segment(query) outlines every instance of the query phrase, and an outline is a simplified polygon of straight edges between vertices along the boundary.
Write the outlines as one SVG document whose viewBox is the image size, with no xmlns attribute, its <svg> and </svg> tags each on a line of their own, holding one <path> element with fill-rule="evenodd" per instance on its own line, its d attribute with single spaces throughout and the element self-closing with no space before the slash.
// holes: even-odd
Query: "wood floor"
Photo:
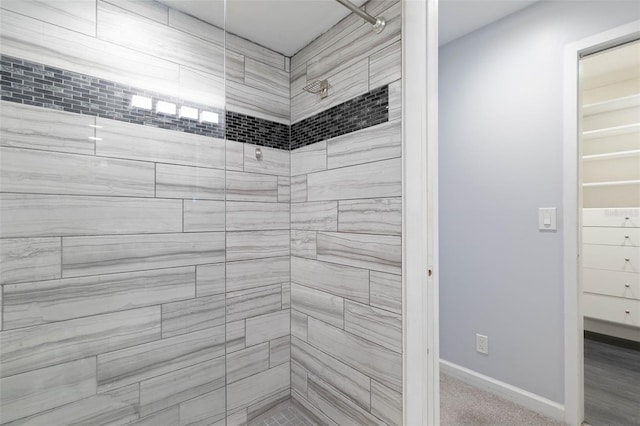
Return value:
<svg viewBox="0 0 640 426">
<path fill-rule="evenodd" d="M 616 346 L 593 340 L 585 339 L 584 355 L 585 371 L 585 421 L 593 426 L 605 426 L 622 425 L 627 426 L 640 425 L 640 351 Z"/>
</svg>

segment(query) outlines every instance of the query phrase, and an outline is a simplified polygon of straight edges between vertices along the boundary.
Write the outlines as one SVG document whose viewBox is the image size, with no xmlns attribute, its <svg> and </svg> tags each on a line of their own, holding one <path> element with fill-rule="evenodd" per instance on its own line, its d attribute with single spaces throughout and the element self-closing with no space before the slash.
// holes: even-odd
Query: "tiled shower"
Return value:
<svg viewBox="0 0 640 426">
<path fill-rule="evenodd" d="M 386 29 L 378 35 L 361 18 L 350 14 L 290 58 L 158 1 L 146 0 L 4 0 L 0 5 L 1 102 L 0 114 L 0 425 L 256 425 L 282 404 L 299 409 L 306 423 L 337 425 L 402 424 L 402 339 L 401 8 L 398 0 L 369 0 L 363 8 L 388 19 Z M 331 86 L 327 99 L 302 90 L 309 82 L 327 79 Z"/>
</svg>

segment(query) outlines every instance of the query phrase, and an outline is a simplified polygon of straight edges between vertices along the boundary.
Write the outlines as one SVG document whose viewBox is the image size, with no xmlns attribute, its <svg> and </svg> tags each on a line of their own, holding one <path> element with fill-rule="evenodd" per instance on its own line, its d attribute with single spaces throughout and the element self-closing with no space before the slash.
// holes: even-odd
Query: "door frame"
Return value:
<svg viewBox="0 0 640 426">
<path fill-rule="evenodd" d="M 563 211 L 564 275 L 564 317 L 565 339 L 564 348 L 565 422 L 570 425 L 580 425 L 584 420 L 584 341 L 583 337 L 584 323 L 582 313 L 582 279 L 581 275 L 582 263 L 582 219 L 580 210 L 582 205 L 582 192 L 579 185 L 582 180 L 580 162 L 580 140 L 578 132 L 581 127 L 581 118 L 579 114 L 581 69 L 579 63 L 581 57 L 627 42 L 640 37 L 640 20 L 638 20 L 583 39 L 565 46 L 564 61 L 563 156 Z"/>
<path fill-rule="evenodd" d="M 402 132 L 403 230 L 402 234 L 403 294 L 403 424 L 408 425 L 438 425 L 440 421 L 439 408 L 439 362 L 438 269 L 438 85 L 438 0 L 402 0 Z"/>
</svg>

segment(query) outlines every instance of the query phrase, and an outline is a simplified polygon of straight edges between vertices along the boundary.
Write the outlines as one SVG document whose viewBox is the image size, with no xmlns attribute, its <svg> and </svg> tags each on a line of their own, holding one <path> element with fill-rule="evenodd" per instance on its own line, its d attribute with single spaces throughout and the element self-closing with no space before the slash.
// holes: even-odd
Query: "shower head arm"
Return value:
<svg viewBox="0 0 640 426">
<path fill-rule="evenodd" d="M 364 19 L 371 24 L 372 24 L 374 32 L 379 33 L 385 28 L 386 22 L 383 17 L 374 17 L 364 11 L 353 4 L 348 0 L 335 0 L 350 10 L 357 15 Z"/>
</svg>

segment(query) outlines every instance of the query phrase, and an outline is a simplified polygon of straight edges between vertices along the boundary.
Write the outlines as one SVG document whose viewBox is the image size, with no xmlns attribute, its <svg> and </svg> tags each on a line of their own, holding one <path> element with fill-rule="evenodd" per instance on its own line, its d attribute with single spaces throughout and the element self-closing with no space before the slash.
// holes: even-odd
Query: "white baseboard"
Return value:
<svg viewBox="0 0 640 426">
<path fill-rule="evenodd" d="M 440 359 L 440 372 L 452 376 L 464 382 L 497 395 L 530 410 L 551 418 L 557 421 L 565 422 L 565 411 L 563 405 L 527 391 L 484 375 L 450 362 Z"/>
</svg>

